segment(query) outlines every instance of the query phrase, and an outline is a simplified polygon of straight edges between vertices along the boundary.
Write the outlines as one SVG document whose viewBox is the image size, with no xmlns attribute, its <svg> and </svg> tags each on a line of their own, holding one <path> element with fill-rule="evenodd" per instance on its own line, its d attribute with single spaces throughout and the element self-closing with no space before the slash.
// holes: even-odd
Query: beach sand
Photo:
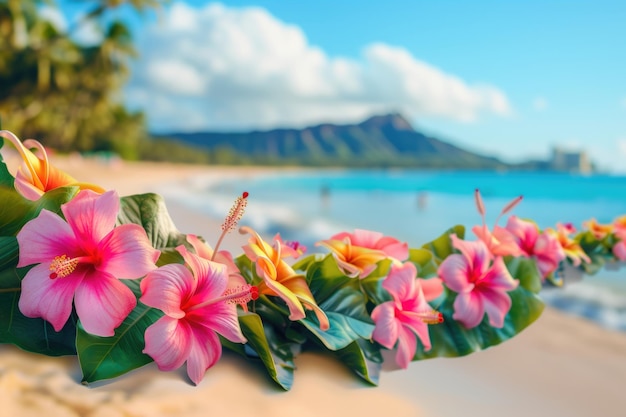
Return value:
<svg viewBox="0 0 626 417">
<path fill-rule="evenodd" d="M 251 415 L 282 417 L 337 416 L 341 415 L 410 417 L 511 416 L 617 417 L 625 415 L 626 399 L 623 389 L 626 378 L 626 334 L 605 330 L 587 321 L 548 308 L 536 323 L 513 339 L 500 345 L 463 358 L 436 359 L 412 363 L 408 370 L 382 371 L 379 388 L 367 386 L 331 357 L 313 353 L 305 353 L 297 357 L 294 387 L 289 393 L 277 389 L 262 370 L 227 351 L 215 367 L 209 369 L 202 383 L 196 388 L 187 382 L 184 369 L 168 373 L 161 372 L 152 364 L 112 381 L 92 387 L 82 387 L 80 370 L 75 357 L 49 358 L 22 352 L 11 346 L 0 346 L 0 416 L 22 417 L 49 416 L 130 417 Z M 218 168 L 161 164 L 89 161 L 65 158 L 56 164 L 82 181 L 89 181 L 117 190 L 121 195 L 157 191 L 161 182 L 187 181 L 194 175 L 209 173 L 226 176 L 233 172 L 255 174 L 255 168 Z M 211 241 L 218 233 L 221 219 L 210 219 L 173 201 L 167 201 L 168 210 L 181 232 L 199 234 Z M 229 236 L 228 247 L 236 252 L 245 239 L 234 233 Z"/>
</svg>

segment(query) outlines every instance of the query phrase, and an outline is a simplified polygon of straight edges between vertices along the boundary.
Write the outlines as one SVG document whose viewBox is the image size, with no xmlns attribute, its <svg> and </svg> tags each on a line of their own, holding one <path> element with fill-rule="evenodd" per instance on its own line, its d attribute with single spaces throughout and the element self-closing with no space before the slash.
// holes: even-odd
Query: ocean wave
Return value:
<svg viewBox="0 0 626 417">
<path fill-rule="evenodd" d="M 548 289 L 542 291 L 541 296 L 547 304 L 557 309 L 589 319 L 607 328 L 626 332 L 626 287 L 604 284 L 599 282 L 587 281 L 564 286 L 564 288 Z M 592 276 L 586 279 L 593 280 Z"/>
</svg>

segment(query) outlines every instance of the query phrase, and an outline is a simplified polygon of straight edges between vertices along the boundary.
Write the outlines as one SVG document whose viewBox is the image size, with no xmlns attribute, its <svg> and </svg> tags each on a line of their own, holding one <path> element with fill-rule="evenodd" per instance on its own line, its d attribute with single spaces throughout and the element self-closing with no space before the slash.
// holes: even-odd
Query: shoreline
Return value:
<svg viewBox="0 0 626 417">
<path fill-rule="evenodd" d="M 382 371 L 378 388 L 367 386 L 329 355 L 307 352 L 298 357 L 293 389 L 285 393 L 279 389 L 252 364 L 231 353 L 226 353 L 214 368 L 209 369 L 202 383 L 196 388 L 187 382 L 184 369 L 172 372 L 159 372 L 154 363 L 112 381 L 88 388 L 80 385 L 80 371 L 75 357 L 51 358 L 25 353 L 12 346 L 0 346 L 0 398 L 8 415 L 23 417 L 37 416 L 45 413 L 51 416 L 117 417 L 204 416 L 210 413 L 235 415 L 254 414 L 258 416 L 336 416 L 343 415 L 411 417 L 502 416 L 551 416 L 586 417 L 591 415 L 622 416 L 624 401 L 621 389 L 626 371 L 626 334 L 604 329 L 593 323 L 547 307 L 541 317 L 520 335 L 498 346 L 460 358 L 442 358 L 413 362 L 408 370 Z M 159 185 L 191 180 L 196 174 L 214 174 L 276 172 L 275 168 L 255 167 L 216 167 L 137 162 L 104 164 L 96 161 L 64 158 L 52 162 L 79 180 L 117 189 L 121 195 L 158 191 Z M 221 222 L 166 198 L 168 210 L 180 232 L 202 235 L 211 245 Z M 231 232 L 224 247 L 238 253 L 243 237 Z"/>
</svg>

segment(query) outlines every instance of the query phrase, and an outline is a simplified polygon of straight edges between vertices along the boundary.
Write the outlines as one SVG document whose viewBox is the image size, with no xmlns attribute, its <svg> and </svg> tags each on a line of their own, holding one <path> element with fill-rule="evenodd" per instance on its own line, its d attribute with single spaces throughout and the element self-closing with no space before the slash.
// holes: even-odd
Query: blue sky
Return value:
<svg viewBox="0 0 626 417">
<path fill-rule="evenodd" d="M 230 130 L 308 125 L 323 121 L 355 122 L 371 114 L 397 110 L 405 114 L 415 127 L 469 149 L 494 155 L 509 161 L 547 157 L 554 145 L 586 150 L 601 167 L 626 173 L 626 2 L 614 1 L 414 1 L 388 0 L 384 2 L 340 1 L 274 1 L 247 1 L 173 1 L 159 15 L 140 18 L 124 12 L 121 16 L 131 22 L 141 55 L 123 97 L 130 106 L 145 109 L 152 131 L 213 129 Z M 76 10 L 64 9 L 69 21 Z"/>
</svg>

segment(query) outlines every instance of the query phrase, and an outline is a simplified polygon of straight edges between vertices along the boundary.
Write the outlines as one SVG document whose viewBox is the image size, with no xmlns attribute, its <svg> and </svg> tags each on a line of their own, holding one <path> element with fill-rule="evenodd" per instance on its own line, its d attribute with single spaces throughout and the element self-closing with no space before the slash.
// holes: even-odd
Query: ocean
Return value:
<svg viewBox="0 0 626 417">
<path fill-rule="evenodd" d="M 470 228 L 482 221 L 474 203 L 474 189 L 480 189 L 486 208 L 488 225 L 492 226 L 502 208 L 513 198 L 523 194 L 524 199 L 512 212 L 520 217 L 534 220 L 542 228 L 553 226 L 558 222 L 570 222 L 580 229 L 583 221 L 594 218 L 601 223 L 609 223 L 626 212 L 626 177 L 600 174 L 589 175 L 543 172 L 490 172 L 383 170 L 284 170 L 275 172 L 221 176 L 216 174 L 196 178 L 184 186 L 164 188 L 161 192 L 168 197 L 213 217 L 220 218 L 227 214 L 234 199 L 244 191 L 249 192 L 249 204 L 241 224 L 249 225 L 268 238 L 279 232 L 284 239 L 298 241 L 308 247 L 310 252 L 323 250 L 314 247 L 315 242 L 342 231 L 351 231 L 357 228 L 375 230 L 408 242 L 410 247 L 417 247 L 437 237 L 450 227 L 459 224 L 466 226 L 466 238 L 473 238 Z M 605 270 L 559 289 L 542 290 L 542 296 L 548 304 L 566 312 L 584 317 L 610 329 L 626 331 L 626 268 Z M 506 218 L 501 218 L 498 224 L 505 226 Z"/>
</svg>

